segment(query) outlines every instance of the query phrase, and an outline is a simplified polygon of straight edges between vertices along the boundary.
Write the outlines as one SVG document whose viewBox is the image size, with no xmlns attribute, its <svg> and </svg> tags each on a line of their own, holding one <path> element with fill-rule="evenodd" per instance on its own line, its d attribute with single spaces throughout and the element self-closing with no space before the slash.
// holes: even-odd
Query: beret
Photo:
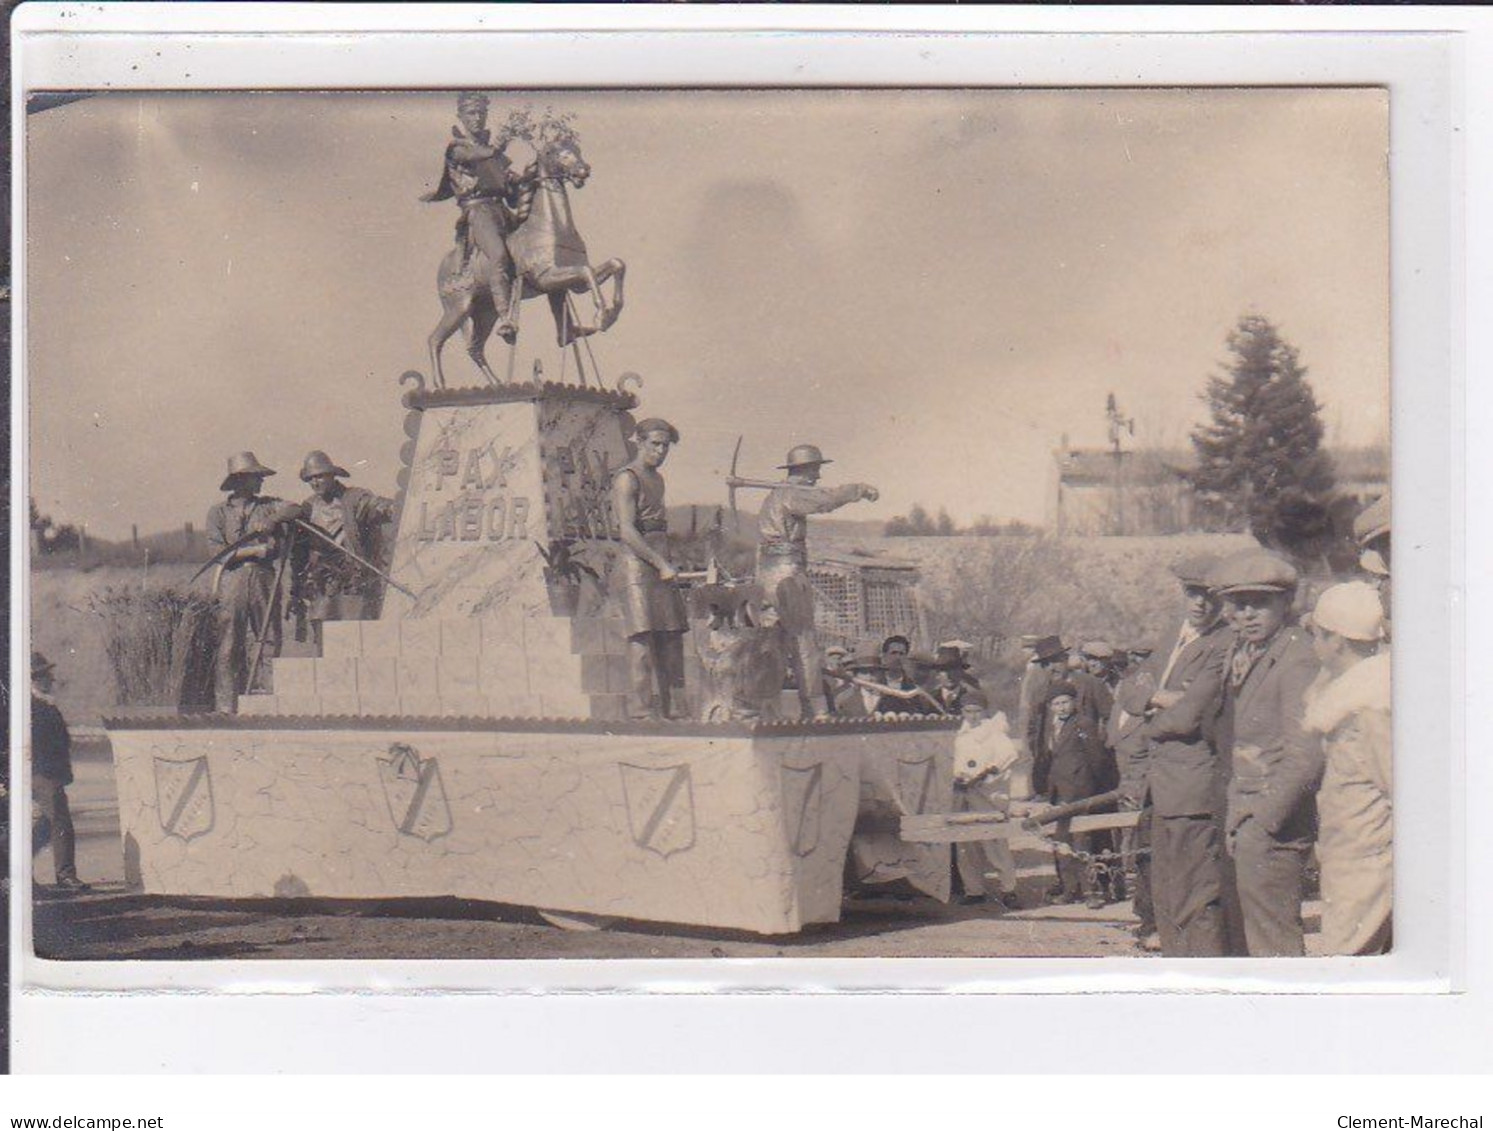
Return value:
<svg viewBox="0 0 1493 1131">
<path fill-rule="evenodd" d="M 1287 592 L 1295 589 L 1299 579 L 1298 571 L 1280 555 L 1261 548 L 1254 548 L 1240 551 L 1225 558 L 1216 564 L 1207 579 L 1208 587 L 1221 594 L 1255 591 Z"/>
<path fill-rule="evenodd" d="M 1047 691 L 1046 700 L 1050 702 L 1062 696 L 1077 698 L 1078 690 L 1073 683 L 1064 681 L 1055 684 Z"/>
<path fill-rule="evenodd" d="M 1311 615 L 1313 623 L 1318 627 L 1356 641 L 1372 642 L 1382 639 L 1384 633 L 1382 601 L 1378 590 L 1370 584 L 1360 581 L 1351 581 L 1333 586 L 1325 590 L 1318 599 Z"/>
<path fill-rule="evenodd" d="M 680 435 L 677 429 L 667 421 L 661 418 L 648 418 L 638 423 L 634 429 L 634 435 L 639 438 L 655 432 L 662 432 L 668 435 L 672 443 L 680 443 Z"/>
</svg>

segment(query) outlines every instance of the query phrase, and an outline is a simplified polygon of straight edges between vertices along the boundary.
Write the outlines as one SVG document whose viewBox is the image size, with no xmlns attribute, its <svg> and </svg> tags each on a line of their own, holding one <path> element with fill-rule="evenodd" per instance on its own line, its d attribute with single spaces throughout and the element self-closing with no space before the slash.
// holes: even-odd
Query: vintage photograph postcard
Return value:
<svg viewBox="0 0 1493 1131">
<path fill-rule="evenodd" d="M 1140 89 L 795 89 L 61 92 L 30 95 L 25 113 L 33 953 L 47 960 L 1066 957 L 1197 958 L 1385 955 L 1392 942 L 1389 95 L 1380 86 Z"/>
</svg>

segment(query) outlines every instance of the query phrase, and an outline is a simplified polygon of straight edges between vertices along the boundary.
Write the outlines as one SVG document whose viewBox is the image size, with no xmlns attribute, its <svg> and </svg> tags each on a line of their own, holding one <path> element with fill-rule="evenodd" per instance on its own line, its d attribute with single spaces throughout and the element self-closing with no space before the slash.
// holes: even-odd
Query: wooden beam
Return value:
<svg viewBox="0 0 1493 1131">
<path fill-rule="evenodd" d="M 1001 813 L 914 814 L 902 817 L 900 824 L 900 840 L 912 843 L 959 843 L 998 840 L 1008 841 L 1013 848 L 1048 844 L 1048 840 L 1025 827 L 1022 820 L 1011 820 Z M 1116 813 L 1084 815 L 1071 818 L 1068 831 L 1075 833 L 1135 827 L 1141 818 L 1138 810 Z"/>
</svg>

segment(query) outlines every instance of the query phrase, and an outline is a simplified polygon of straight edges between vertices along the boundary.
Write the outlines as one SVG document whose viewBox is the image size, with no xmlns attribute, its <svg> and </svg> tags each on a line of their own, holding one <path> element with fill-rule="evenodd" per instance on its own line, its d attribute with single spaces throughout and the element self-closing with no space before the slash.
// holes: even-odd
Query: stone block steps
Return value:
<svg viewBox="0 0 1493 1131">
<path fill-rule="evenodd" d="M 319 658 L 278 658 L 272 662 L 273 693 L 240 696 L 239 714 L 257 716 L 530 717 L 612 719 L 625 717 L 628 680 L 622 620 L 613 618 L 552 616 L 535 618 L 471 619 L 408 618 L 403 620 L 326 623 L 323 632 L 323 655 Z"/>
</svg>

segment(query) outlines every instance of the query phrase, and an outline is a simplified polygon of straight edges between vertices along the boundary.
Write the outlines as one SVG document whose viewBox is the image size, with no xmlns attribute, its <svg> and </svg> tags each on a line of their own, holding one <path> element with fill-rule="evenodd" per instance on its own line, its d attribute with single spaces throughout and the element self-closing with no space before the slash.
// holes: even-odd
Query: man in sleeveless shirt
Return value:
<svg viewBox="0 0 1493 1131">
<path fill-rule="evenodd" d="M 813 592 L 808 580 L 807 516 L 827 512 L 863 499 L 874 502 L 879 496 L 875 488 L 859 482 L 831 488 L 817 486 L 822 466 L 830 462 L 812 443 L 792 448 L 780 470 L 788 471 L 786 483 L 770 491 L 759 515 L 759 542 L 757 560 L 757 581 L 764 593 L 764 611 L 775 612 L 798 689 L 801 713 L 805 718 L 814 715 L 813 692 L 821 683 L 821 661 L 814 633 Z"/>
<path fill-rule="evenodd" d="M 511 344 L 518 331 L 508 318 L 515 270 L 505 241 L 510 228 L 508 215 L 504 209 L 504 197 L 510 187 L 511 164 L 505 154 L 506 141 L 493 146 L 490 131 L 486 128 L 489 100 L 484 94 L 469 92 L 459 95 L 456 124 L 446 150 L 441 178 L 436 191 L 422 198 L 429 203 L 455 198 L 462 211 L 457 237 L 466 243 L 465 263 L 470 257 L 473 246 L 481 250 L 487 261 L 487 280 L 498 317 L 496 332 Z"/>
<path fill-rule="evenodd" d="M 623 584 L 623 603 L 633 701 L 630 707 L 633 718 L 683 717 L 683 635 L 688 627 L 684 603 L 675 582 L 676 570 L 667 558 L 667 522 L 664 498 L 665 483 L 659 469 L 680 437 L 678 431 L 666 421 L 652 417 L 635 426 L 637 456 L 617 472 L 613 481 L 613 501 L 624 549 L 620 561 Z"/>
</svg>

